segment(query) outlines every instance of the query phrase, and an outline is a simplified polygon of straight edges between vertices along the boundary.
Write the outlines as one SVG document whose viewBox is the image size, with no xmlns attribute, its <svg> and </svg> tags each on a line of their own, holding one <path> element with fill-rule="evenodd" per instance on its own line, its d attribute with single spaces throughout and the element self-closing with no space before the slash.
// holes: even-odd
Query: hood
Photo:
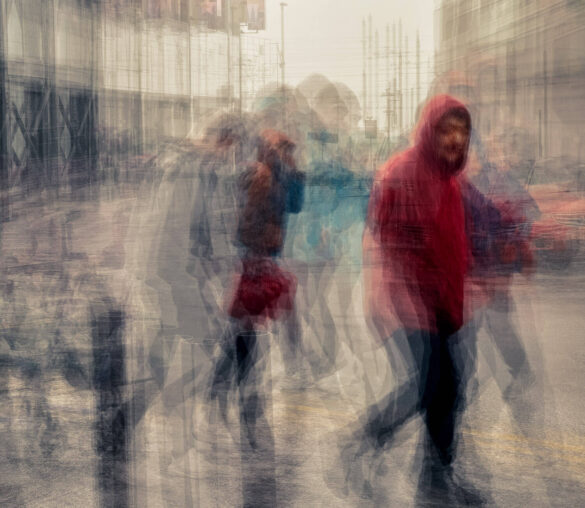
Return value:
<svg viewBox="0 0 585 508">
<path fill-rule="evenodd" d="M 435 96 L 428 101 L 422 110 L 420 118 L 415 131 L 415 137 L 414 146 L 415 150 L 421 154 L 430 170 L 440 175 L 445 174 L 446 166 L 437 156 L 435 150 L 435 130 L 441 118 L 449 112 L 455 110 L 462 112 L 465 116 L 471 128 L 471 118 L 468 109 L 463 103 L 448 95 L 443 94 Z M 466 160 L 465 157 L 455 172 L 451 171 L 449 176 L 454 176 L 464 168 Z"/>
</svg>

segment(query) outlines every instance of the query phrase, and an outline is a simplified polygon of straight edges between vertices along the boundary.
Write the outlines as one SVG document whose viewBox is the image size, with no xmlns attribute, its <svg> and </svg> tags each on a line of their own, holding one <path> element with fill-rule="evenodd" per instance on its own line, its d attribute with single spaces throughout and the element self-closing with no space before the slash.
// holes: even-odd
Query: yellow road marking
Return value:
<svg viewBox="0 0 585 508">
<path fill-rule="evenodd" d="M 585 464 L 585 446 L 566 444 L 562 442 L 532 438 L 528 438 L 521 435 L 502 433 L 484 432 L 468 429 L 463 429 L 460 433 L 471 437 L 478 441 L 477 444 L 485 449 L 490 449 L 520 453 L 527 456 L 534 456 L 538 454 L 531 450 L 530 446 L 537 446 L 548 449 L 555 454 L 555 458 L 560 458 L 566 462 L 576 464 Z M 279 407 L 285 411 L 307 413 L 325 416 L 329 420 L 339 421 L 340 418 L 348 422 L 356 418 L 356 416 L 346 412 L 331 410 L 325 407 L 320 407 L 298 404 L 279 404 L 275 407 Z M 519 443 L 525 446 L 516 446 L 506 443 Z M 572 456 L 579 453 L 579 457 Z"/>
</svg>

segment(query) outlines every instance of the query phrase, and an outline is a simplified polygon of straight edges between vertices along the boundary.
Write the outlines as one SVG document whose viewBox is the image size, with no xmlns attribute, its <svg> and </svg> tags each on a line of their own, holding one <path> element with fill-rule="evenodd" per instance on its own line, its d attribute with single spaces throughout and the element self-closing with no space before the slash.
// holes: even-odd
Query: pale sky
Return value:
<svg viewBox="0 0 585 508">
<path fill-rule="evenodd" d="M 424 84 L 429 74 L 427 62 L 432 59 L 434 45 L 433 34 L 435 0 L 287 0 L 285 10 L 285 55 L 287 83 L 295 85 L 311 73 L 320 72 L 333 81 L 341 81 L 352 88 L 361 100 L 362 96 L 362 20 L 371 14 L 373 32 L 378 29 L 380 54 L 384 54 L 386 46 L 386 26 L 402 19 L 403 37 L 408 36 L 411 67 L 408 73 L 414 86 L 416 69 L 415 65 L 416 31 L 420 30 L 421 58 L 421 82 L 424 94 Z M 281 15 L 280 0 L 266 0 L 267 20 L 267 36 L 280 44 L 281 34 Z M 380 87 L 386 80 L 385 59 L 379 69 Z"/>
</svg>

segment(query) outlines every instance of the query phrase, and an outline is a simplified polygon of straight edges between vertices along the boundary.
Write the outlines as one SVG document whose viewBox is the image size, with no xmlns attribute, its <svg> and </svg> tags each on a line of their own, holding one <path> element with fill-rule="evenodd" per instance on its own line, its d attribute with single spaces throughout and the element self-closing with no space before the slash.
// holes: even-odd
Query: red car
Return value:
<svg viewBox="0 0 585 508">
<path fill-rule="evenodd" d="M 539 206 L 541 217 L 534 224 L 532 230 L 532 238 L 534 251 L 540 266 L 556 269 L 564 269 L 579 259 L 583 253 L 582 247 L 585 243 L 585 165 L 570 165 L 558 170 L 559 161 L 554 160 L 555 164 L 540 165 L 535 168 L 533 179 L 534 183 L 528 186 L 528 190 Z"/>
</svg>

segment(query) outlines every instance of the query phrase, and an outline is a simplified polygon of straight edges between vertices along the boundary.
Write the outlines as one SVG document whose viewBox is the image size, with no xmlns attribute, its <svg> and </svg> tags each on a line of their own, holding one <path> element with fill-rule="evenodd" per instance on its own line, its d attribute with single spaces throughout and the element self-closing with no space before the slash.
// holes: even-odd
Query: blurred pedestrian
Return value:
<svg viewBox="0 0 585 508">
<path fill-rule="evenodd" d="M 489 232 L 494 247 L 488 263 L 480 274 L 487 301 L 482 313 L 478 318 L 478 324 L 482 324 L 505 363 L 511 380 L 509 383 L 497 375 L 496 363 L 488 354 L 486 357 L 505 398 L 508 400 L 521 394 L 525 388 L 534 382 L 535 377 L 519 333 L 513 321 L 515 306 L 512 294 L 512 284 L 516 274 L 532 275 L 535 265 L 531 245 L 531 233 L 533 224 L 540 216 L 539 207 L 521 182 L 512 174 L 517 166 L 525 163 L 511 150 L 506 150 L 506 143 L 500 137 L 491 139 L 489 143 L 484 143 L 485 149 L 478 171 L 469 175 L 471 181 L 497 209 L 500 215 L 500 221 Z M 513 135 L 512 129 L 507 129 L 507 135 Z"/>
<path fill-rule="evenodd" d="M 238 179 L 239 203 L 239 216 L 236 235 L 236 243 L 240 251 L 241 273 L 237 276 L 233 291 L 229 294 L 227 311 L 230 323 L 221 341 L 222 350 L 218 359 L 212 381 L 211 396 L 218 399 L 225 412 L 226 397 L 235 379 L 240 395 L 240 408 L 243 426 L 246 430 L 250 444 L 255 445 L 255 427 L 257 419 L 263 415 L 259 386 L 254 386 L 259 380 L 255 367 L 258 362 L 262 345 L 258 348 L 257 333 L 268 321 L 283 318 L 290 329 L 286 335 L 293 355 L 285 360 L 295 361 L 298 335 L 294 304 L 296 288 L 296 278 L 281 268 L 278 261 L 283 247 L 286 231 L 286 218 L 289 213 L 298 213 L 302 205 L 305 174 L 297 169 L 294 155 L 295 145 L 284 133 L 274 130 L 263 130 L 258 137 L 257 159 L 244 170 Z"/>
<path fill-rule="evenodd" d="M 531 245 L 532 224 L 540 217 L 539 208 L 522 181 L 517 178 L 517 174 L 530 175 L 535 146 L 526 131 L 513 126 L 509 121 L 491 126 L 488 118 L 494 111 L 488 110 L 481 96 L 480 77 L 452 69 L 436 79 L 431 89 L 452 95 L 465 104 L 471 114 L 474 126 L 465 173 L 469 183 L 465 189 L 464 196 L 473 233 L 473 277 L 478 290 L 475 294 L 477 311 L 475 318 L 476 333 L 483 328 L 491 339 L 493 346 L 505 363 L 508 376 L 499 375 L 494 354 L 481 342 L 483 352 L 505 399 L 509 401 L 521 394 L 525 388 L 533 383 L 535 377 L 519 332 L 513 321 L 515 306 L 511 291 L 514 275 L 521 273 L 529 276 L 535 267 Z M 475 66 L 481 70 L 493 65 L 492 59 L 488 58 Z M 507 111 L 501 110 L 494 113 L 505 117 Z"/>
</svg>

